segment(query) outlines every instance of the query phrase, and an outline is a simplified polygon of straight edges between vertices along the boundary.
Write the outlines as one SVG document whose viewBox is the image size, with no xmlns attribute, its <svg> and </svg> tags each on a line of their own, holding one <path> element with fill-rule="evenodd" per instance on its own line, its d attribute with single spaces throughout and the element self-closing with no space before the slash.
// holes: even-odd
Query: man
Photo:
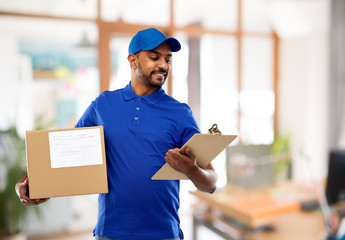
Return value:
<svg viewBox="0 0 345 240">
<path fill-rule="evenodd" d="M 128 59 L 131 69 L 131 81 L 125 88 L 113 91 L 106 91 L 93 101 L 75 126 L 80 127 L 103 125 L 106 147 L 108 182 L 109 194 L 99 194 L 99 211 L 97 224 L 94 230 L 96 240 L 123 239 L 143 240 L 164 239 L 183 239 L 178 213 L 179 207 L 179 180 L 150 180 L 156 172 L 166 161 L 176 170 L 187 175 L 199 190 L 211 193 L 215 191 L 217 176 L 212 166 L 208 165 L 203 169 L 198 166 L 192 152 L 187 148 L 185 154 L 179 153 L 178 149 L 196 133 L 200 132 L 196 122 L 189 107 L 168 96 L 161 87 L 168 78 L 171 69 L 172 53 L 180 50 L 181 44 L 174 38 L 168 38 L 156 29 L 152 28 L 138 32 L 130 42 Z M 16 188 L 22 202 L 27 205 L 40 204 L 47 199 L 31 200 L 26 196 L 27 188 L 27 181 L 25 177 L 18 182 Z"/>
</svg>

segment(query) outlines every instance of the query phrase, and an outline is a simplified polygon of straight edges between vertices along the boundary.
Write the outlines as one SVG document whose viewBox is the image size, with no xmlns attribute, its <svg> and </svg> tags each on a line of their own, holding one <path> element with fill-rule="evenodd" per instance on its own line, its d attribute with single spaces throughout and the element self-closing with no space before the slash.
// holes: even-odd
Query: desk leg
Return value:
<svg viewBox="0 0 345 240">
<path fill-rule="evenodd" d="M 224 231 L 224 229 L 221 229 L 217 226 L 211 222 L 205 219 L 201 218 L 196 214 L 193 214 L 193 240 L 198 240 L 198 228 L 199 226 L 203 226 L 207 228 L 222 237 L 226 240 L 246 240 L 248 237 L 251 230 L 244 231 L 243 233 L 238 232 L 238 231 L 230 226 L 227 226 L 227 231 Z"/>
<path fill-rule="evenodd" d="M 198 219 L 194 214 L 193 216 L 193 240 L 198 240 L 198 238 L 197 234 L 198 228 L 200 224 L 199 220 Z"/>
</svg>

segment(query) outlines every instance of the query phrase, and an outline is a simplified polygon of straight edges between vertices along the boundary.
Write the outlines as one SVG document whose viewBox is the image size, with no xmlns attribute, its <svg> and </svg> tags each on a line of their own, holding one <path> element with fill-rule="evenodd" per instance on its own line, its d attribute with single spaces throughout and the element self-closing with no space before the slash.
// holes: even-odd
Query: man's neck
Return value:
<svg viewBox="0 0 345 240">
<path fill-rule="evenodd" d="M 153 87 L 148 87 L 145 85 L 138 83 L 138 81 L 131 81 L 131 86 L 133 91 L 139 96 L 145 96 L 150 94 L 158 90 L 158 86 L 157 88 Z"/>
</svg>

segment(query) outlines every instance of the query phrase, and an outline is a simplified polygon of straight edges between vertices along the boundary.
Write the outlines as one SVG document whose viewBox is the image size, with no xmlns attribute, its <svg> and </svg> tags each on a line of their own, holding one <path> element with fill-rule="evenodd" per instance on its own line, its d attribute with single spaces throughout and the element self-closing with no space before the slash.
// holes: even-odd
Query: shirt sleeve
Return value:
<svg viewBox="0 0 345 240">
<path fill-rule="evenodd" d="M 181 146 L 179 146 L 179 148 L 183 146 L 194 134 L 199 133 L 200 133 L 200 130 L 198 125 L 192 113 L 192 111 L 188 106 L 188 110 L 183 121 L 181 125 L 182 125 L 180 129 L 181 129 Z"/>
<path fill-rule="evenodd" d="M 90 104 L 89 106 L 83 114 L 79 120 L 76 124 L 75 127 L 85 127 L 96 126 L 100 125 L 98 120 L 96 111 L 93 105 L 94 104 Z"/>
</svg>

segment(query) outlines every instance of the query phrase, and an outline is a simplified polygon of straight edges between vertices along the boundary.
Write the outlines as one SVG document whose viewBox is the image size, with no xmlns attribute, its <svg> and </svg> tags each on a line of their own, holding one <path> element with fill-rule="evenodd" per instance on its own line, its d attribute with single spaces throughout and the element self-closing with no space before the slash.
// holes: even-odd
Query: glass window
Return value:
<svg viewBox="0 0 345 240">
<path fill-rule="evenodd" d="M 225 1 L 219 0 L 190 0 L 186 1 L 182 0 L 175 0 L 174 13 L 174 24 L 179 27 L 184 27 L 190 25 L 200 25 L 208 29 L 217 30 L 232 31 L 236 30 L 237 26 L 237 0 L 229 0 Z"/>
<path fill-rule="evenodd" d="M 146 25 L 167 26 L 170 22 L 170 0 L 128 0 L 125 1 L 121 0 L 102 0 L 102 19 L 108 21 L 123 21 L 127 23 Z"/>
<path fill-rule="evenodd" d="M 264 38 L 251 38 L 247 37 L 243 39 L 243 57 L 242 90 L 240 94 L 240 105 L 241 115 L 240 132 L 243 142 L 247 144 L 271 144 L 274 137 L 274 132 L 273 119 L 275 106 L 274 106 L 273 75 L 273 44 L 272 39 Z"/>
<path fill-rule="evenodd" d="M 33 125 L 33 112 L 31 111 L 33 107 L 32 95 L 33 79 L 32 77 L 31 62 L 30 58 L 26 56 L 17 54 L 13 55 L 6 54 L 0 54 L 0 85 L 1 83 L 0 92 L 0 130 L 6 130 L 13 126 L 17 126 L 19 134 L 23 137 L 26 130 L 31 128 Z M 7 47 L 11 47 L 11 39 L 5 39 L 0 36 L 0 43 L 2 47 L 7 43 Z M 0 51 L 3 53 L 2 48 L 0 46 Z"/>
<path fill-rule="evenodd" d="M 238 106 L 237 73 L 237 42 L 235 38 L 227 36 L 211 35 L 204 35 L 201 39 L 201 51 L 200 55 L 201 67 L 201 95 L 200 124 L 201 132 L 206 133 L 209 128 L 215 123 L 217 123 L 220 130 L 223 134 L 238 134 Z M 218 183 L 220 187 L 226 183 L 225 164 L 225 152 L 222 152 L 214 162 L 214 166 L 219 175 Z"/>
<path fill-rule="evenodd" d="M 244 37 L 243 40 L 243 58 L 242 78 L 243 76 L 242 85 L 242 89 L 273 89 L 273 67 L 273 40 L 268 38 L 262 38 Z"/>
<path fill-rule="evenodd" d="M 0 37 L 0 41 L 4 41 L 0 48 L 6 49 L 6 57 L 13 59 L 28 59 L 28 61 L 13 62 L 12 66 L 8 66 L 9 61 L 6 66 L 12 69 L 17 67 L 19 63 L 29 62 L 29 72 L 25 71 L 25 75 L 18 77 L 23 82 L 30 82 L 30 87 L 26 88 L 27 91 L 25 95 L 18 94 L 12 90 L 20 87 L 20 83 L 12 88 L 7 89 L 7 81 L 17 83 L 18 76 L 9 73 L 7 78 L 0 77 L 0 81 L 6 81 L 0 84 L 8 90 L 8 93 L 19 97 L 16 101 L 25 101 L 33 103 L 27 109 L 21 108 L 19 110 L 27 111 L 33 113 L 31 116 L 29 114 L 22 119 L 23 122 L 32 122 L 40 116 L 43 118 L 42 121 L 51 123 L 50 127 L 62 128 L 67 127 L 73 127 L 76 121 L 99 92 L 98 54 L 97 53 L 97 29 L 95 25 L 90 23 L 79 23 L 64 21 L 58 21 L 48 20 L 4 17 L 0 19 L 0 31 L 5 34 Z M 30 127 L 26 126 L 26 130 L 30 129 L 34 126 Z M 16 107 L 16 102 L 14 102 L 14 107 Z"/>
<path fill-rule="evenodd" d="M 187 103 L 188 101 L 188 65 L 189 57 L 188 36 L 182 32 L 178 32 L 174 37 L 178 39 L 181 44 L 181 49 L 178 53 L 173 53 L 172 67 L 173 81 L 173 87 L 172 91 L 173 95 L 174 98 L 181 102 Z"/>
<path fill-rule="evenodd" d="M 10 11 L 24 13 L 37 14 L 57 16 L 72 17 L 88 18 L 92 19 L 96 18 L 97 14 L 97 0 L 82 0 L 84 1 L 76 0 L 61 0 L 57 1 L 47 0 L 25 0 L 25 2 L 18 0 L 0 0 L 0 8 L 4 11 Z"/>
<path fill-rule="evenodd" d="M 128 48 L 131 38 L 130 36 L 119 35 L 115 34 L 110 41 L 111 66 L 111 71 L 110 90 L 119 89 L 124 87 L 128 84 L 131 79 L 131 74 L 130 67 L 129 63 L 127 59 L 128 55 Z"/>
<path fill-rule="evenodd" d="M 201 130 L 206 133 L 213 123 L 218 123 L 220 130 L 224 133 L 236 133 L 237 131 L 238 108 L 237 77 L 237 43 L 235 38 L 226 36 L 204 35 L 201 40 L 201 125 Z"/>
<path fill-rule="evenodd" d="M 274 138 L 273 113 L 274 115 L 274 92 L 269 90 L 243 90 L 240 94 L 241 119 L 240 128 L 241 139 L 244 144 L 270 144 L 273 142 Z"/>
</svg>

